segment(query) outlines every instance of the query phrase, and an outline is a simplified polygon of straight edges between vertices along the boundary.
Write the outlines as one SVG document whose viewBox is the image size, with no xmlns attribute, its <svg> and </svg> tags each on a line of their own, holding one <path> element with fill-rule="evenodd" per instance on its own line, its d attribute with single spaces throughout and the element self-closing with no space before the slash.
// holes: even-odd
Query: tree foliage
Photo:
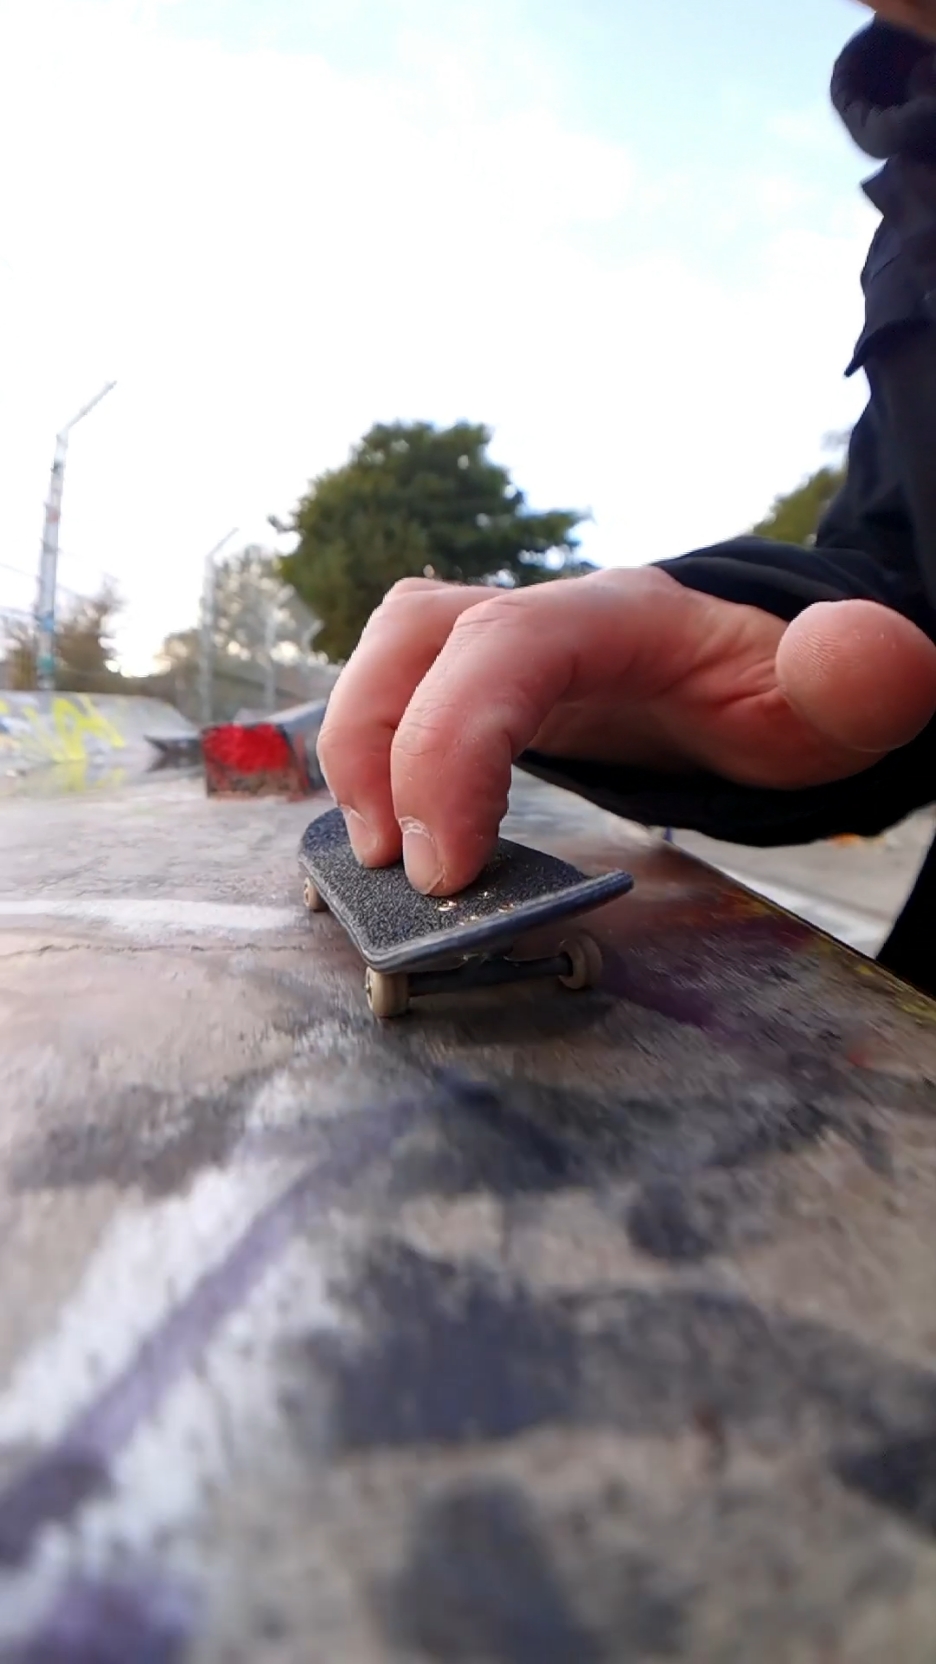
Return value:
<svg viewBox="0 0 936 1664">
<path fill-rule="evenodd" d="M 297 659 L 318 632 L 312 615 L 282 578 L 276 557 L 254 544 L 218 563 L 215 575 L 213 642 L 215 657 L 264 662 L 270 654 L 281 663 Z M 167 636 L 159 657 L 163 670 L 177 670 L 198 659 L 200 651 L 200 630 L 198 626 Z"/>
<path fill-rule="evenodd" d="M 823 466 L 810 476 L 794 490 L 776 498 L 767 516 L 753 528 L 755 535 L 790 544 L 809 546 L 814 542 L 817 529 L 827 509 L 845 481 L 845 470 L 844 466 Z"/>
<path fill-rule="evenodd" d="M 459 423 L 445 430 L 419 422 L 374 426 L 357 445 L 345 465 L 316 477 L 296 510 L 294 524 L 299 546 L 281 562 L 283 574 L 324 625 L 316 645 L 339 662 L 350 655 L 370 614 L 397 580 L 428 573 L 449 581 L 514 587 L 592 569 L 574 555 L 579 544 L 572 533 L 585 516 L 567 509 L 533 513 L 506 471 L 487 456 L 492 431 L 482 425 Z"/>
<path fill-rule="evenodd" d="M 91 596 L 70 596 L 60 601 L 56 625 L 56 686 L 63 691 L 94 691 L 109 686 L 116 674 L 113 664 L 113 623 L 123 604 L 113 580 L 105 579 L 97 593 Z M 8 620 L 5 631 L 7 676 L 12 688 L 31 689 L 36 686 L 36 636 L 34 622 L 28 619 Z"/>
<path fill-rule="evenodd" d="M 300 649 L 312 637 L 314 620 L 294 591 L 285 583 L 276 558 L 261 547 L 249 546 L 218 565 L 214 606 L 214 632 L 216 645 L 234 656 L 261 658 L 271 649 Z"/>
<path fill-rule="evenodd" d="M 79 691 L 85 683 L 114 673 L 113 623 L 123 604 L 112 580 L 105 580 L 97 594 L 87 597 L 73 597 L 61 608 L 56 628 L 56 652 L 60 677 L 64 677 L 63 686 Z"/>
</svg>

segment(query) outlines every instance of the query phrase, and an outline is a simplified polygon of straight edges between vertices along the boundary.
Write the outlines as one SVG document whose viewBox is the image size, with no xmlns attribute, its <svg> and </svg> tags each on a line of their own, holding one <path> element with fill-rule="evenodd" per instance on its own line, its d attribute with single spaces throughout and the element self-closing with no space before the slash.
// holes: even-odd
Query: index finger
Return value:
<svg viewBox="0 0 936 1664">
<path fill-rule="evenodd" d="M 656 658 L 652 642 L 659 633 L 659 575 L 602 572 L 580 579 L 553 582 L 521 590 L 496 593 L 457 616 L 446 642 L 418 686 L 400 722 L 391 750 L 391 781 L 394 813 L 403 833 L 403 852 L 408 876 L 416 889 L 439 895 L 452 894 L 471 882 L 489 857 L 508 804 L 513 761 L 534 739 L 560 701 L 583 699 L 622 680 L 638 695 L 644 674 L 652 676 Z"/>
<path fill-rule="evenodd" d="M 400 859 L 402 834 L 393 807 L 390 772 L 391 747 L 398 726 L 414 692 L 440 652 L 459 614 L 485 598 L 487 591 L 422 579 L 407 579 L 397 584 L 372 616 L 331 695 L 317 745 L 318 760 L 330 791 L 344 812 L 351 844 L 359 860 L 369 866 L 383 866 Z"/>
</svg>

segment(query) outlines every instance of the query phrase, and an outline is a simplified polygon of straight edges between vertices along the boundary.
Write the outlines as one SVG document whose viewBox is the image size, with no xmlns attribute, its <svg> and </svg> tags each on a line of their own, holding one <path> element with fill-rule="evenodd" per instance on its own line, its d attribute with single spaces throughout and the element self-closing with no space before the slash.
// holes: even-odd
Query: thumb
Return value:
<svg viewBox="0 0 936 1664">
<path fill-rule="evenodd" d="M 850 751 L 880 756 L 909 743 L 927 725 L 936 710 L 936 647 L 920 630 L 900 614 L 874 602 L 857 600 L 812 605 L 792 622 L 781 639 L 776 656 L 777 683 L 788 703 L 814 730 Z"/>
</svg>

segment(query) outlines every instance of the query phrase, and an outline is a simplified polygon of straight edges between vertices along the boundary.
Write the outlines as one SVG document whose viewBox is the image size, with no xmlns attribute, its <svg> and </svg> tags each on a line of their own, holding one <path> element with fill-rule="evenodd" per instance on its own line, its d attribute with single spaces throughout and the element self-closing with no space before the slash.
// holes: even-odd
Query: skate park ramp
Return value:
<svg viewBox="0 0 936 1664">
<path fill-rule="evenodd" d="M 145 697 L 0 691 L 0 779 L 7 791 L 27 782 L 34 788 L 41 779 L 68 779 L 73 790 L 107 776 L 144 773 L 159 761 L 159 752 L 153 740 L 196 735 L 196 731 L 169 703 Z"/>
</svg>

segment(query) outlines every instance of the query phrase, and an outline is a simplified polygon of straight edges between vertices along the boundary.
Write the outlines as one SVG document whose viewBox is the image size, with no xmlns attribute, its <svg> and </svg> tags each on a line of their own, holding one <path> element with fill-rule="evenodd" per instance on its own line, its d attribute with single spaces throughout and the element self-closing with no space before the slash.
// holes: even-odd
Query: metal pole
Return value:
<svg viewBox="0 0 936 1664">
<path fill-rule="evenodd" d="M 66 459 L 70 432 L 117 386 L 111 381 L 57 434 L 48 500 L 46 505 L 35 618 L 37 635 L 37 683 L 40 689 L 53 690 L 55 685 L 55 624 L 59 531 Z"/>
<path fill-rule="evenodd" d="M 265 627 L 265 660 L 264 664 L 265 680 L 265 711 L 271 715 L 276 709 L 276 684 L 274 652 L 278 630 L 278 621 L 275 603 L 271 602 L 267 608 Z"/>
<path fill-rule="evenodd" d="M 236 534 L 236 527 L 224 537 L 207 556 L 205 561 L 202 593 L 199 668 L 199 704 L 200 723 L 203 729 L 211 725 L 213 714 L 214 635 L 215 613 L 216 565 L 217 557 Z"/>
</svg>

